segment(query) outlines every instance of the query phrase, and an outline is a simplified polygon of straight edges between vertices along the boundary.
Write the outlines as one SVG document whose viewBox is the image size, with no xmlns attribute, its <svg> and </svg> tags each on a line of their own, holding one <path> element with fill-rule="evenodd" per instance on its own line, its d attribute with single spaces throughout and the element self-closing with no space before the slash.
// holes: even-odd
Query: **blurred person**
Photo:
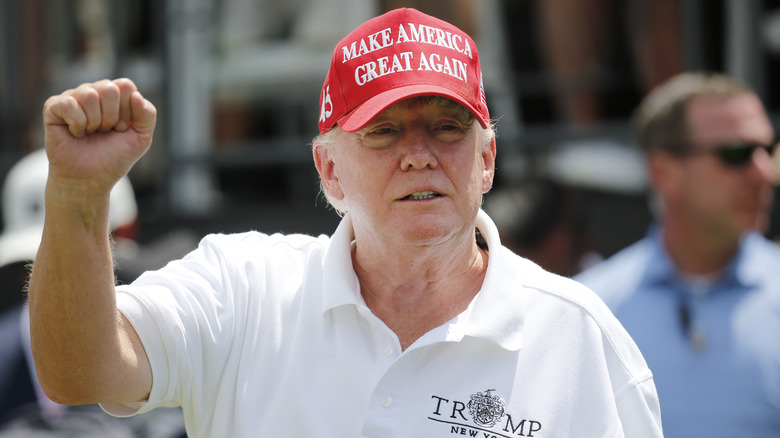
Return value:
<svg viewBox="0 0 780 438">
<path fill-rule="evenodd" d="M 557 274 L 569 277 L 579 273 L 595 259 L 600 259 L 595 250 L 594 236 L 587 226 L 582 204 L 575 194 L 573 189 L 549 177 L 540 177 L 525 182 L 521 184 L 492 192 L 486 197 L 484 209 L 494 221 L 501 236 L 503 245 L 520 256 L 527 258 L 540 265 L 544 269 Z"/>
<path fill-rule="evenodd" d="M 480 208 L 482 197 L 493 185 L 496 149 L 495 137 L 482 87 L 478 51 L 472 39 L 453 25 L 413 9 L 398 9 L 368 20 L 345 37 L 336 47 L 320 96 L 319 136 L 313 140 L 312 153 L 324 195 L 344 217 L 332 236 L 268 235 L 257 232 L 206 236 L 195 251 L 155 272 L 146 272 L 130 285 L 114 287 L 107 221 L 109 189 L 151 146 L 157 111 L 128 78 L 85 84 L 48 99 L 44 106 L 45 143 L 50 162 L 43 236 L 30 279 L 32 342 L 39 378 L 52 399 L 71 404 L 99 402 L 112 415 L 135 415 L 162 406 L 182 405 L 189 437 L 259 436 L 410 437 L 486 433 L 525 436 L 608 436 L 659 437 L 661 425 L 653 378 L 635 344 L 595 294 L 571 280 L 550 274 L 502 247 L 495 225 Z"/>
<path fill-rule="evenodd" d="M 2 193 L 4 228 L 0 238 L 0 272 L 4 278 L 2 296 L 6 305 L 0 313 L 0 437 L 21 436 L 83 436 L 133 437 L 137 429 L 145 437 L 167 438 L 180 435 L 181 431 L 174 435 L 155 435 L 139 422 L 118 422 L 103 414 L 97 406 L 73 408 L 56 403 L 47 397 L 41 389 L 36 376 L 30 346 L 29 312 L 23 298 L 30 265 L 34 259 L 39 245 L 44 224 L 44 197 L 48 171 L 48 161 L 45 149 L 39 149 L 25 156 L 12 167 L 5 179 Z M 133 189 L 127 176 L 121 178 L 111 190 L 108 224 L 118 265 L 116 272 L 118 281 L 131 282 L 138 273 L 132 269 L 122 269 L 125 261 L 132 266 L 130 254 L 139 254 L 135 239 L 137 231 L 138 211 Z M 181 421 L 173 415 L 156 416 L 155 421 L 171 425 Z"/>
<path fill-rule="evenodd" d="M 39 244 L 44 221 L 44 195 L 48 169 L 48 162 L 44 148 L 30 153 L 14 164 L 6 176 L 2 189 L 3 232 L 0 236 L 0 265 L 6 286 L 13 284 L 20 287 L 8 287 L 0 296 L 0 313 L 22 304 L 24 300 L 23 290 L 27 280 L 28 273 L 25 265 L 30 264 L 33 260 Z M 132 187 L 127 178 L 123 178 L 112 190 L 112 199 L 117 199 L 112 206 L 110 225 L 117 250 L 121 254 L 126 254 L 125 248 L 133 246 L 137 229 L 137 207 Z"/>
<path fill-rule="evenodd" d="M 287 0 L 282 2 L 275 0 L 218 0 L 210 7 L 214 17 L 214 54 L 215 66 L 212 87 L 215 141 L 217 146 L 243 141 L 250 137 L 285 135 L 299 135 L 306 125 L 283 115 L 294 110 L 308 115 L 319 108 L 310 104 L 309 94 L 318 89 L 329 60 L 330 51 L 340 37 L 377 13 L 376 0 Z"/>
<path fill-rule="evenodd" d="M 549 70 L 554 88 L 554 99 L 559 116 L 565 122 L 584 127 L 590 127 L 604 116 L 604 92 L 615 85 L 610 84 L 610 69 L 623 68 L 610 66 L 615 63 L 611 47 L 617 41 L 626 40 L 641 91 L 645 93 L 660 83 L 683 70 L 680 15 L 680 0 L 632 0 L 624 2 L 609 0 L 537 0 L 535 4 L 538 25 L 537 29 L 544 64 Z M 617 12 L 623 10 L 624 19 L 619 27 L 616 38 L 615 27 L 612 23 Z M 620 38 L 620 32 L 625 32 L 626 38 Z"/>
<path fill-rule="evenodd" d="M 759 98 L 748 86 L 720 74 L 683 73 L 660 85 L 643 100 L 634 117 L 639 141 L 647 156 L 648 173 L 657 203 L 656 221 L 645 238 L 576 277 L 602 296 L 640 348 L 655 376 L 661 403 L 666 437 L 733 436 L 780 437 L 780 346 L 776 336 L 780 331 L 780 248 L 761 235 L 767 229 L 776 171 L 771 158 L 777 147 L 772 125 Z"/>
<path fill-rule="evenodd" d="M 467 34 L 479 41 L 476 37 L 481 31 L 479 27 L 481 9 L 478 0 L 451 0 L 447 2 L 442 2 L 438 0 L 377 0 L 377 7 L 380 12 L 385 12 L 403 7 L 413 8 L 448 22 L 457 27 Z"/>
</svg>

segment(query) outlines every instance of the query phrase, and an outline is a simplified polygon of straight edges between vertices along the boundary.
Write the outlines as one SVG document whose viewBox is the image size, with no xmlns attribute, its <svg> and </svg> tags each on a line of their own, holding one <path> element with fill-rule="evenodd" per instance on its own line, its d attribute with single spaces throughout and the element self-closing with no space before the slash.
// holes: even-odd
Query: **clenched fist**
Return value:
<svg viewBox="0 0 780 438">
<path fill-rule="evenodd" d="M 50 97 L 44 104 L 43 117 L 45 132 L 45 145 L 49 160 L 49 179 L 61 183 L 82 185 L 108 193 L 112 187 L 148 149 L 152 141 L 156 118 L 156 108 L 141 95 L 134 83 L 128 79 L 116 79 L 84 84 L 55 96 Z"/>
</svg>

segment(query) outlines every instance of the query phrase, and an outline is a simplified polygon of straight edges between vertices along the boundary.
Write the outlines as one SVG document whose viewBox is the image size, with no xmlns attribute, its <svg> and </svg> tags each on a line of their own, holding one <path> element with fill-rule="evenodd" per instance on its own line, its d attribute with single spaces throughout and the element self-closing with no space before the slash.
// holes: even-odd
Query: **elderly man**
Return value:
<svg viewBox="0 0 780 438">
<path fill-rule="evenodd" d="M 99 402 L 113 415 L 131 415 L 161 406 L 182 405 L 190 437 L 243 436 L 422 437 L 488 434 L 492 436 L 661 436 L 659 409 L 652 376 L 636 346 L 595 294 L 574 282 L 547 273 L 502 247 L 494 224 L 480 209 L 481 196 L 491 188 L 495 167 L 495 141 L 485 99 L 476 44 L 458 28 L 412 9 L 398 9 L 366 22 L 338 43 L 321 94 L 320 136 L 313 141 L 313 157 L 325 193 L 344 217 L 333 236 L 267 235 L 255 232 L 205 237 L 196 251 L 158 271 L 146 273 L 129 286 L 114 287 L 106 220 L 109 189 L 151 145 L 156 112 L 129 80 L 101 81 L 67 91 L 45 103 L 46 145 L 51 164 L 47 190 L 46 225 L 30 283 L 32 341 L 41 382 L 52 399 L 69 403 Z"/>
<path fill-rule="evenodd" d="M 664 432 L 667 437 L 749 436 L 754 438 L 780 436 L 780 345 L 775 336 L 780 330 L 780 248 L 760 234 L 767 229 L 776 171 L 771 158 L 776 148 L 773 128 L 759 97 L 747 86 L 720 74 L 686 73 L 674 77 L 650 93 L 639 106 L 636 116 L 639 140 L 647 154 L 650 179 L 657 199 L 657 221 L 645 238 L 577 277 L 603 297 L 641 348 L 655 374 L 664 417 Z"/>
</svg>

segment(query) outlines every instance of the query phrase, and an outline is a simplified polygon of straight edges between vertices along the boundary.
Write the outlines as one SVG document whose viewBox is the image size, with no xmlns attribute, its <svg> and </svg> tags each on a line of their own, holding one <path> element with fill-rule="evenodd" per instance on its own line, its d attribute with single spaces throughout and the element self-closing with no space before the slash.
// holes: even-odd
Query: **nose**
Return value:
<svg viewBox="0 0 780 438">
<path fill-rule="evenodd" d="M 424 129 L 411 129 L 406 131 L 400 141 L 401 147 L 401 160 L 400 165 L 402 170 L 421 170 L 427 168 L 435 169 L 438 165 L 437 159 L 432 149 L 432 141 Z"/>
</svg>

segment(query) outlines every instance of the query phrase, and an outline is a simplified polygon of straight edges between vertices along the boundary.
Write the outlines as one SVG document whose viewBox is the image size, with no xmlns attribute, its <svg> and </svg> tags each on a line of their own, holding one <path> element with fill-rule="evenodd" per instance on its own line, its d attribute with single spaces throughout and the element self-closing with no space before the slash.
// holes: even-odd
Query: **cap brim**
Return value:
<svg viewBox="0 0 780 438">
<path fill-rule="evenodd" d="M 366 126 L 371 120 L 393 105 L 403 100 L 414 97 L 428 95 L 433 95 L 442 96 L 454 100 L 468 109 L 473 113 L 483 127 L 487 128 L 487 121 L 482 117 L 477 109 L 467 102 L 464 98 L 447 88 L 431 84 L 417 84 L 398 87 L 381 93 L 372 97 L 347 114 L 337 121 L 338 126 L 343 130 L 349 132 L 354 132 L 359 130 Z"/>
<path fill-rule="evenodd" d="M 41 241 L 42 233 L 42 228 L 34 226 L 28 228 L 10 233 L 6 233 L 0 236 L 0 266 L 4 266 L 12 263 L 21 262 L 33 261 L 35 257 Z"/>
</svg>

